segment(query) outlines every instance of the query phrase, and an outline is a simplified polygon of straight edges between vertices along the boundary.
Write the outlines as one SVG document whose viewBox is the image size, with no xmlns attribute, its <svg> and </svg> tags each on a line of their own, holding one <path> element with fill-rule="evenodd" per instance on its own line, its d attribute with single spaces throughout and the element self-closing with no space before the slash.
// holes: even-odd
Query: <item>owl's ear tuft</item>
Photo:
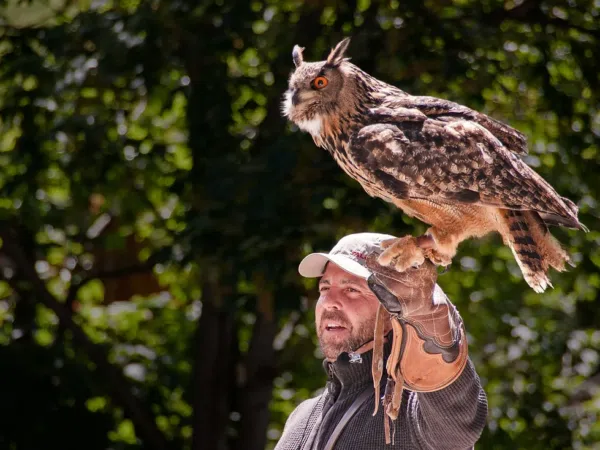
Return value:
<svg viewBox="0 0 600 450">
<path fill-rule="evenodd" d="M 345 38 L 334 47 L 330 53 L 327 59 L 327 64 L 330 65 L 337 66 L 343 62 L 347 58 L 344 58 L 344 54 L 346 51 L 350 43 L 350 38 Z"/>
<path fill-rule="evenodd" d="M 295 45 L 292 52 L 292 56 L 295 67 L 299 67 L 303 62 L 303 54 L 304 48 L 297 45 Z"/>
</svg>

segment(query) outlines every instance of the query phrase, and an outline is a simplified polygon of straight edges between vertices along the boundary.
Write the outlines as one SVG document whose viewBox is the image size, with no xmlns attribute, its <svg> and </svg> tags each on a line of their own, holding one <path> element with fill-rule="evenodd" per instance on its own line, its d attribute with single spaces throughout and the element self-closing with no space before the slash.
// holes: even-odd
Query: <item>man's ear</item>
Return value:
<svg viewBox="0 0 600 450">
<path fill-rule="evenodd" d="M 345 60 L 344 55 L 350 43 L 350 38 L 346 38 L 339 42 L 336 46 L 330 53 L 327 59 L 327 65 L 337 66 Z"/>
</svg>

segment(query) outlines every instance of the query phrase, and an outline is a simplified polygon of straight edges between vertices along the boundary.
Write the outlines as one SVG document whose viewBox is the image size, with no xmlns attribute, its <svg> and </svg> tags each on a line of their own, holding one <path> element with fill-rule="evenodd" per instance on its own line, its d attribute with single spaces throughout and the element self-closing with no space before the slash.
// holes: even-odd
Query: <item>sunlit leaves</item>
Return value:
<svg viewBox="0 0 600 450">
<path fill-rule="evenodd" d="M 124 419 L 119 422 L 116 430 L 109 432 L 108 437 L 113 441 L 119 442 L 123 442 L 129 444 L 135 444 L 137 441 L 134 428 L 130 419 Z"/>
<path fill-rule="evenodd" d="M 100 304 L 104 298 L 104 287 L 103 283 L 99 280 L 91 280 L 80 288 L 78 292 L 78 302 L 82 305 L 96 305 Z"/>
<path fill-rule="evenodd" d="M 1 126 L 0 127 L 1 134 L 0 139 L 0 152 L 8 152 L 14 150 L 15 145 L 17 140 L 22 134 L 22 130 L 19 125 L 20 121 L 20 117 L 14 117 L 11 123 L 4 123 L 0 122 Z"/>
<path fill-rule="evenodd" d="M 100 411 L 105 409 L 107 405 L 107 399 L 104 397 L 94 397 L 92 398 L 91 398 L 86 401 L 86 405 L 89 410 L 93 412 Z"/>
</svg>

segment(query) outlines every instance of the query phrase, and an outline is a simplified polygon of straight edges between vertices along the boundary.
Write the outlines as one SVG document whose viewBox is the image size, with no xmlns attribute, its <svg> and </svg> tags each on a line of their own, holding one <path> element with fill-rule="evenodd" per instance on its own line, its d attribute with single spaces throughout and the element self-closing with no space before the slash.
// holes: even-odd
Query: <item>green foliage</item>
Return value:
<svg viewBox="0 0 600 450">
<path fill-rule="evenodd" d="M 478 109 L 527 133 L 531 149 L 525 160 L 564 195 L 576 201 L 589 232 L 555 231 L 578 265 L 566 273 L 551 273 L 555 288 L 540 296 L 527 287 L 512 256 L 495 235 L 463 244 L 451 269 L 438 280 L 461 311 L 469 333 L 470 351 L 490 400 L 489 421 L 478 447 L 489 449 L 594 449 L 600 441 L 600 352 L 598 180 L 600 113 L 598 3 L 549 1 L 361 1 L 345 3 L 284 1 L 222 2 L 153 1 L 51 2 L 3 2 L 0 6 L 0 57 L 0 373 L 7 375 L 1 386 L 0 448 L 40 449 L 59 441 L 62 448 L 113 449 L 164 448 L 150 435 L 155 427 L 172 448 L 272 448 L 294 406 L 323 387 L 324 378 L 314 336 L 315 281 L 300 279 L 295 267 L 305 253 L 327 249 L 346 233 L 368 230 L 397 234 L 423 232 L 424 225 L 364 193 L 327 155 L 280 116 L 279 106 L 291 65 L 292 45 L 306 46 L 306 59 L 321 59 L 342 36 L 353 35 L 350 51 L 353 63 L 411 93 L 444 97 Z M 147 419 L 135 414 L 127 393 L 134 395 Z M 270 417 L 248 408 L 257 397 Z M 113 377 L 99 355 L 104 355 L 123 379 Z M 208 441 L 201 443 L 193 435 L 209 428 Z M 40 288 L 40 279 L 55 303 L 50 302 Z M 94 346 L 88 346 L 76 330 L 82 330 Z"/>
</svg>

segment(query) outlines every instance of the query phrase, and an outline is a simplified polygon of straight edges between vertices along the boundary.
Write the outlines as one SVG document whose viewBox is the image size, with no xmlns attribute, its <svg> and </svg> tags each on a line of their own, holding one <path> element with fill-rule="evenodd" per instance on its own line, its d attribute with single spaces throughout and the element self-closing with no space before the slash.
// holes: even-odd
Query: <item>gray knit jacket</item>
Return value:
<svg viewBox="0 0 600 450">
<path fill-rule="evenodd" d="M 339 437 L 334 448 L 341 450 L 377 449 L 394 450 L 464 450 L 473 448 L 485 425 L 487 413 L 487 399 L 470 359 L 463 372 L 454 383 L 439 391 L 430 393 L 420 393 L 404 390 L 400 413 L 392 429 L 394 444 L 385 445 L 383 408 L 379 406 L 378 413 L 374 417 L 374 390 L 347 424 Z M 362 363 L 350 362 L 347 353 L 342 353 L 334 363 L 323 362 L 328 376 L 326 388 L 320 396 L 302 402 L 290 415 L 275 450 L 323 450 L 329 437 L 344 414 L 356 397 L 372 383 L 371 369 L 372 351 L 362 354 Z M 384 373 L 382 385 L 387 377 Z M 386 345 L 386 355 L 390 346 Z"/>
</svg>

